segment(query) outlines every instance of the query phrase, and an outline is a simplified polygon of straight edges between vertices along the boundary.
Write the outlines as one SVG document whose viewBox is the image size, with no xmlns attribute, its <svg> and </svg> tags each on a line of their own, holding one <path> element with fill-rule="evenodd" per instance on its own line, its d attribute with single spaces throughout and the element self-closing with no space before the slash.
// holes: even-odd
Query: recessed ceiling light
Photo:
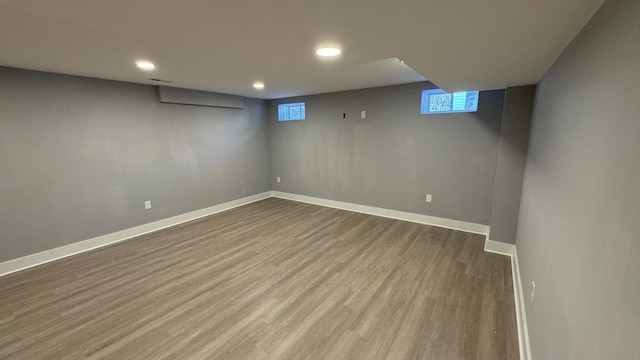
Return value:
<svg viewBox="0 0 640 360">
<path fill-rule="evenodd" d="M 264 83 L 257 81 L 258 82 L 254 82 L 253 85 L 254 88 L 260 90 L 264 88 L 265 87 Z"/>
<path fill-rule="evenodd" d="M 319 56 L 324 57 L 333 57 L 337 56 L 341 54 L 341 49 L 337 47 L 331 46 L 327 46 L 325 47 L 321 47 L 316 50 L 316 54 Z"/>
<path fill-rule="evenodd" d="M 146 71 L 150 71 L 155 69 L 155 64 L 147 60 L 137 60 L 136 63 L 137 67 L 141 69 Z"/>
</svg>

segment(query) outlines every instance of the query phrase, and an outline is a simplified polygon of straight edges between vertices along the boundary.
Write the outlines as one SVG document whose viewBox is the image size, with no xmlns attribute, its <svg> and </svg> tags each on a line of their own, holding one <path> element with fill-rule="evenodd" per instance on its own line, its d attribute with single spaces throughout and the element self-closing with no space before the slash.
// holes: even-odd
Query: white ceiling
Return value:
<svg viewBox="0 0 640 360">
<path fill-rule="evenodd" d="M 536 83 L 556 58 L 603 2 L 598 0 L 241 0 L 0 0 L 0 65 L 148 84 L 151 77 L 170 80 L 173 86 L 263 98 L 274 98 L 421 81 L 427 78 L 446 90 L 478 89 L 483 90 Z M 338 42 L 344 53 L 336 61 L 320 61 L 314 54 L 316 45 L 325 41 Z M 155 62 L 158 68 L 150 74 L 138 70 L 133 62 L 142 58 Z M 256 80 L 264 81 L 266 88 L 261 91 L 254 90 L 251 85 Z"/>
</svg>

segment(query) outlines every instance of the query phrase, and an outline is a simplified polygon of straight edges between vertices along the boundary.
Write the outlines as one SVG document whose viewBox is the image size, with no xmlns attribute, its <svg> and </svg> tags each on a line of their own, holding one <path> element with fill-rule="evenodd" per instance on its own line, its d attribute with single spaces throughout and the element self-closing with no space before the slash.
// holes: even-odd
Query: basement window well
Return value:
<svg viewBox="0 0 640 360">
<path fill-rule="evenodd" d="M 305 102 L 300 102 L 298 103 L 294 103 L 278 104 L 278 120 L 281 121 L 305 120 Z"/>
<path fill-rule="evenodd" d="M 477 111 L 479 95 L 479 91 L 464 91 L 451 93 L 447 93 L 440 89 L 434 89 L 430 90 L 423 90 L 422 92 L 420 114 L 435 114 L 452 113 L 473 112 Z"/>
</svg>

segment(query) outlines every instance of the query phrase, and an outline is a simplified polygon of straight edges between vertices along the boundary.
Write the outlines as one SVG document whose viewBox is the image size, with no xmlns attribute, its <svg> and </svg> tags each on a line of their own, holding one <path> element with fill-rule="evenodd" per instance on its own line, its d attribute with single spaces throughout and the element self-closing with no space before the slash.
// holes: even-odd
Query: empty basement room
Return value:
<svg viewBox="0 0 640 360">
<path fill-rule="evenodd" d="M 640 0 L 431 0 L 329 1 L 0 0 L 0 359 L 200 359 L 347 360 L 464 359 L 495 360 L 640 359 Z"/>
</svg>

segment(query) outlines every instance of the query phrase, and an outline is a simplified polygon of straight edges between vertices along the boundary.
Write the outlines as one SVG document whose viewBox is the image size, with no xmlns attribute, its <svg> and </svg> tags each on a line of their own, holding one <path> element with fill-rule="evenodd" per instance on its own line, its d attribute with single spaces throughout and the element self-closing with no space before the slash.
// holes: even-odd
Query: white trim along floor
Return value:
<svg viewBox="0 0 640 360">
<path fill-rule="evenodd" d="M 530 360 L 531 358 L 523 295 L 515 245 L 489 240 L 488 236 L 490 228 L 486 225 L 393 210 L 301 195 L 275 191 L 269 191 L 183 214 L 86 240 L 0 263 L 0 277 L 22 270 L 133 238 L 190 221 L 268 198 L 273 197 L 373 215 L 429 225 L 485 235 L 486 239 L 484 249 L 487 252 L 495 253 L 511 257 L 512 273 L 516 312 L 520 356 L 520 360 Z"/>
</svg>

